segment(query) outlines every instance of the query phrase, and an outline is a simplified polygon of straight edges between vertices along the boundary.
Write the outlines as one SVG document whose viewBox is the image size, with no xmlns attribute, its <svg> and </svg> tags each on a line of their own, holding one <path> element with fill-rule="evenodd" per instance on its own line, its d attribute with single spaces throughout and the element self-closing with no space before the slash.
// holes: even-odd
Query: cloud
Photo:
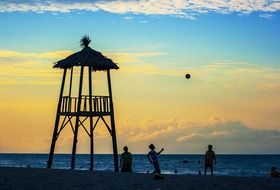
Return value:
<svg viewBox="0 0 280 190">
<path fill-rule="evenodd" d="M 271 19 L 275 16 L 273 14 L 267 13 L 263 13 L 265 14 L 260 14 L 259 17 L 267 19 Z"/>
<path fill-rule="evenodd" d="M 250 128 L 237 120 L 225 119 L 213 120 L 198 122 L 188 122 L 177 119 L 163 122 L 152 122 L 154 121 L 144 122 L 138 126 L 132 126 L 128 123 L 120 130 L 119 139 L 126 139 L 126 142 L 121 142 L 124 144 L 133 144 L 135 146 L 145 143 L 145 144 L 154 143 L 159 146 L 169 147 L 165 149 L 170 152 L 179 152 L 186 151 L 186 153 L 199 153 L 200 150 L 204 148 L 209 144 L 213 144 L 217 149 L 219 153 L 279 153 L 280 137 L 280 130 L 264 129 L 258 129 Z M 122 133 L 122 131 L 129 131 L 129 133 Z"/>
<path fill-rule="evenodd" d="M 254 0 L 256 1 L 248 0 L 214 0 L 210 1 L 206 0 L 171 0 L 167 1 L 155 0 L 114 0 L 107 1 L 103 0 L 89 1 L 76 0 L 71 2 L 67 1 L 60 1 L 60 2 L 52 0 L 48 1 L 33 1 L 5 0 L 0 2 L 0 12 L 32 12 L 41 13 L 45 12 L 58 13 L 67 13 L 75 11 L 88 11 L 92 12 L 101 11 L 105 11 L 110 13 L 121 14 L 129 13 L 132 14 L 159 15 L 172 15 L 178 17 L 191 19 L 195 19 L 197 15 L 208 13 L 213 13 L 226 14 L 235 13 L 248 14 L 256 12 L 270 13 L 268 14 L 260 14 L 265 18 L 271 17 L 271 13 L 280 10 L 280 2 L 277 0 Z"/>
<path fill-rule="evenodd" d="M 249 63 L 240 61 L 232 60 L 218 60 L 220 61 L 216 61 L 208 65 L 211 67 L 224 66 L 238 66 L 238 67 L 242 66 L 246 66 L 250 65 Z"/>
<path fill-rule="evenodd" d="M 73 51 L 67 50 L 44 52 L 35 53 L 33 52 L 23 52 L 8 50 L 0 50 L 0 70 L 1 74 L 0 79 L 0 86 L 15 85 L 25 83 L 37 85 L 52 85 L 58 83 L 58 75 L 53 71 L 52 66 L 53 63 L 68 56 L 73 53 Z M 112 59 L 116 62 L 120 64 L 135 64 L 144 63 L 146 58 L 158 56 L 166 54 L 165 52 L 157 52 L 153 51 L 141 52 L 104 52 L 104 55 Z M 124 71 L 131 72 L 124 66 Z"/>
<path fill-rule="evenodd" d="M 280 88 L 280 82 L 277 82 L 273 83 L 262 83 L 258 85 L 258 88 L 262 90 L 279 90 Z"/>
<path fill-rule="evenodd" d="M 185 130 L 191 134 L 179 136 L 176 140 L 178 142 L 194 142 L 207 141 L 211 142 L 212 141 L 230 143 L 236 143 L 234 142 L 244 143 L 261 141 L 265 141 L 269 139 L 276 139 L 280 137 L 280 132 L 277 130 L 271 130 L 257 129 L 249 128 L 239 121 L 229 120 L 224 120 L 226 121 L 221 121 L 213 123 L 206 123 L 201 125 L 197 125 L 195 129 L 193 126 L 190 130 L 186 125 Z"/>
<path fill-rule="evenodd" d="M 166 52 L 160 52 L 150 51 L 148 52 L 133 52 L 135 53 L 127 52 L 104 52 L 104 55 L 110 58 L 116 62 L 117 63 L 144 63 L 144 60 L 142 59 L 152 57 L 159 56 L 167 54 Z"/>
<path fill-rule="evenodd" d="M 22 52 L 7 50 L 0 50 L 0 70 L 1 74 L 0 78 L 1 82 L 0 81 L 0 86 L 8 86 L 22 84 L 45 85 L 50 85 L 57 84 L 59 80 L 57 79 L 58 75 L 53 72 L 52 67 L 52 63 L 69 55 L 72 51 L 55 51 L 38 53 L 28 52 Z"/>
<path fill-rule="evenodd" d="M 27 1 L 11 0 L 13 1 L 7 0 L 5 0 L 0 2 L 0 12 L 34 12 L 38 13 L 49 12 L 54 12 L 67 13 L 73 11 L 91 11 L 93 12 L 98 10 L 94 3 L 86 2 L 81 2 L 77 1 L 76 3 L 58 2 L 53 0 L 54 1 L 47 1 L 43 2 L 37 1 Z"/>
<path fill-rule="evenodd" d="M 21 52 L 14 51 L 8 50 L 0 50 L 0 58 L 14 58 L 31 59 L 52 59 L 57 60 L 55 59 L 60 59 L 69 55 L 73 52 L 68 50 L 59 51 L 55 51 L 39 53 Z"/>
<path fill-rule="evenodd" d="M 177 138 L 176 141 L 179 142 L 183 142 L 188 141 L 194 139 L 200 138 L 204 136 L 203 134 L 198 134 L 194 133 L 189 135 L 184 135 Z"/>
<path fill-rule="evenodd" d="M 133 17 L 129 16 L 124 17 L 125 21 L 126 20 L 132 21 L 133 19 Z"/>
<path fill-rule="evenodd" d="M 14 63 L 21 62 L 29 60 L 44 60 L 51 61 L 55 62 L 56 61 L 64 58 L 75 52 L 68 50 L 54 51 L 37 53 L 29 52 L 22 52 L 7 50 L 0 50 L 0 64 L 4 62 L 5 63 Z M 158 56 L 167 54 L 168 53 L 164 52 L 146 51 L 148 52 L 105 52 L 103 53 L 104 55 L 109 57 L 118 63 L 139 63 L 143 62 L 142 58 L 144 58 Z"/>
<path fill-rule="evenodd" d="M 121 69 L 119 73 L 133 73 L 165 76 L 178 77 L 183 77 L 188 71 L 192 76 L 194 84 L 201 86 L 205 86 L 205 89 L 213 89 L 212 83 L 217 88 L 223 89 L 225 88 L 244 93 L 251 90 L 257 90 L 262 93 L 265 91 L 273 91 L 274 94 L 280 92 L 279 83 L 280 76 L 278 67 L 261 67 L 253 64 L 238 60 L 224 60 L 216 61 L 207 65 L 201 65 L 190 68 L 180 68 L 172 67 L 170 63 L 168 67 L 163 64 L 159 65 L 155 62 L 151 61 L 150 58 L 166 56 L 167 52 L 148 51 L 138 52 L 119 52 L 105 51 L 104 55 L 112 59 L 121 65 Z M 1 74 L 0 79 L 1 80 L 0 85 L 10 85 L 21 84 L 22 82 L 36 84 L 57 84 L 59 75 L 55 74 L 52 68 L 52 63 L 65 57 L 73 53 L 72 51 L 68 50 L 55 51 L 34 53 L 35 52 L 21 52 L 9 50 L 0 50 L 0 70 Z M 26 76 L 31 80 L 27 80 Z"/>
</svg>

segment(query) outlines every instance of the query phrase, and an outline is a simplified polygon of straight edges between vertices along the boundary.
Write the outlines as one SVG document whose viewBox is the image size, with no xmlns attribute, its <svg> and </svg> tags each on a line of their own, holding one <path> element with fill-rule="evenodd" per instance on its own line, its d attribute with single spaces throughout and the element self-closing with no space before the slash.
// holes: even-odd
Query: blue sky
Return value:
<svg viewBox="0 0 280 190">
<path fill-rule="evenodd" d="M 99 10 L 95 12 L 85 11 L 74 11 L 67 13 L 55 12 L 37 13 L 33 11 L 29 12 L 16 11 L 14 12 L 1 12 L 1 29 L 0 49 L 10 49 L 22 51 L 52 51 L 65 48 L 76 50 L 76 44 L 72 42 L 87 32 L 92 37 L 94 45 L 103 50 L 115 51 L 118 50 L 143 51 L 148 50 L 167 51 L 171 53 L 176 52 L 176 56 L 170 58 L 179 62 L 187 62 L 190 64 L 207 64 L 209 60 L 214 61 L 221 59 L 240 59 L 248 61 L 253 61 L 259 64 L 275 64 L 279 59 L 279 55 L 278 34 L 280 29 L 278 12 L 269 13 L 271 17 L 267 18 L 259 17 L 264 13 L 260 12 L 253 12 L 249 14 L 245 14 L 237 12 L 226 14 L 213 13 L 213 12 L 197 15 L 195 20 L 184 18 L 179 18 L 173 15 L 148 15 L 127 13 L 119 14 L 112 13 Z M 196 58 L 189 61 L 186 55 Z M 208 61 L 202 58 L 207 56 Z"/>
<path fill-rule="evenodd" d="M 132 151 L 145 152 L 141 148 L 152 142 L 164 144 L 168 153 L 185 153 L 185 146 L 192 146 L 188 153 L 198 153 L 204 150 L 206 144 L 213 143 L 220 153 L 247 153 L 279 153 L 280 138 L 280 106 L 279 102 L 280 92 L 280 46 L 279 42 L 280 32 L 280 0 L 238 0 L 226 1 L 218 0 L 210 1 L 200 0 L 192 1 L 178 0 L 162 1 L 158 0 L 124 1 L 7 1 L 0 1 L 0 96 L 1 100 L 0 109 L 1 121 L 0 152 L 48 152 L 61 76 L 61 71 L 52 69 L 52 63 L 80 49 L 79 40 L 84 34 L 88 34 L 92 40 L 91 46 L 117 62 L 121 69 L 113 74 L 113 83 L 116 106 L 119 146 L 133 143 Z M 96 133 L 97 140 L 102 141 L 97 148 L 97 152 L 108 153 L 110 146 L 105 130 Z M 58 151 L 66 153 L 72 142 L 71 131 L 68 131 Z M 86 137 L 82 136 L 80 152 L 87 152 Z M 189 80 L 184 79 L 184 75 L 189 72 L 193 77 Z M 9 140 L 16 137 L 21 144 Z M 104 84 L 101 79 L 95 84 Z M 273 142 L 273 146 L 269 146 L 269 142 Z M 33 113 L 37 116 L 34 121 Z M 13 133 L 17 128 L 18 134 Z"/>
</svg>

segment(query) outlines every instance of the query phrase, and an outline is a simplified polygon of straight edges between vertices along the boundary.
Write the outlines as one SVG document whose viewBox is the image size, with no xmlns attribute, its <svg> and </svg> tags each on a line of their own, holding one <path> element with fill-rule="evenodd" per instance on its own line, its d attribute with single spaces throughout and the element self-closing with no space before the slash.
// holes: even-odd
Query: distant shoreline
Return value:
<svg viewBox="0 0 280 190">
<path fill-rule="evenodd" d="M 215 155 L 220 156 L 227 156 L 231 155 L 240 156 L 263 156 L 261 155 L 268 156 L 270 155 L 274 156 L 274 155 L 276 156 L 280 155 L 280 153 L 257 153 L 259 154 L 253 153 L 254 154 L 247 153 L 249 154 L 241 153 L 234 153 L 220 154 L 218 153 Z M 17 154 L 21 155 L 25 154 L 30 155 L 47 155 L 50 153 L 0 153 L 0 155 L 3 154 L 3 155 L 8 154 L 16 155 Z M 181 155 L 188 155 L 193 156 L 191 155 L 198 156 L 204 156 L 204 153 L 198 154 L 190 154 L 186 153 L 186 154 L 181 153 L 171 154 L 162 153 L 162 155 Z M 112 155 L 114 154 L 108 153 L 97 153 L 93 155 Z M 55 153 L 55 155 L 71 155 L 71 153 Z M 89 153 L 78 153 L 75 155 L 89 155 Z M 142 153 L 135 153 L 132 155 L 146 155 L 146 153 L 140 154 Z"/>
<path fill-rule="evenodd" d="M 267 177 L 240 177 L 218 176 L 205 176 L 183 175 L 164 175 L 164 180 L 154 180 L 153 175 L 151 174 L 147 174 L 131 173 L 133 174 L 123 173 L 106 172 L 96 171 L 93 172 L 89 171 L 56 169 L 23 168 L 14 168 L 0 167 L 0 185 L 1 189 L 15 190 L 28 189 L 38 189 L 45 190 L 50 189 L 54 190 L 69 189 L 85 190 L 89 189 L 124 190 L 132 189 L 143 190 L 155 189 L 166 190 L 184 190 L 188 189 L 199 190 L 207 189 L 220 190 L 233 189 L 237 190 L 252 189 L 258 190 L 267 189 L 277 189 L 279 186 L 280 178 L 275 179 Z"/>
<path fill-rule="evenodd" d="M 246 176 L 250 177 L 253 176 L 266 177 L 270 172 L 273 165 L 279 170 L 280 166 L 279 163 L 280 155 L 217 155 L 217 165 L 214 166 L 214 174 L 221 176 Z M 161 170 L 163 174 L 182 175 L 199 175 L 199 173 L 204 173 L 204 155 L 178 155 L 162 154 L 159 158 Z M 32 168 L 46 168 L 47 166 L 48 154 L 0 154 L 0 167 L 20 167 L 25 168 L 29 166 Z M 136 173 L 150 173 L 153 171 L 153 167 L 148 160 L 146 154 L 133 154 L 132 170 Z M 114 167 L 113 162 L 113 154 L 95 154 L 94 159 L 94 169 L 97 171 L 113 171 Z M 54 160 L 52 168 L 57 169 L 70 169 L 71 158 L 71 154 L 55 154 Z M 78 154 L 76 162 L 75 169 L 80 170 L 89 170 L 89 154 Z"/>
</svg>

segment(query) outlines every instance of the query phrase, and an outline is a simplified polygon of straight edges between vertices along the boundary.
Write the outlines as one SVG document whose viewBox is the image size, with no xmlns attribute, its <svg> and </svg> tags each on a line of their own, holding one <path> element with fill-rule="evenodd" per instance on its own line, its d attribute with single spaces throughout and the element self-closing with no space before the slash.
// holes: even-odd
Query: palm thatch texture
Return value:
<svg viewBox="0 0 280 190">
<path fill-rule="evenodd" d="M 110 59 L 104 56 L 100 52 L 93 50 L 90 46 L 89 48 L 89 44 L 91 41 L 88 36 L 84 36 L 81 40 L 81 45 L 83 48 L 82 50 L 71 55 L 57 62 L 53 67 L 56 68 L 61 68 L 61 69 L 74 67 L 75 66 L 89 66 L 91 67 L 93 71 L 98 71 L 114 69 L 119 69 L 119 67 Z"/>
<path fill-rule="evenodd" d="M 90 36 L 84 35 L 82 39 L 81 38 L 80 43 L 81 47 L 88 47 L 88 46 L 91 41 L 92 40 L 88 37 Z"/>
</svg>

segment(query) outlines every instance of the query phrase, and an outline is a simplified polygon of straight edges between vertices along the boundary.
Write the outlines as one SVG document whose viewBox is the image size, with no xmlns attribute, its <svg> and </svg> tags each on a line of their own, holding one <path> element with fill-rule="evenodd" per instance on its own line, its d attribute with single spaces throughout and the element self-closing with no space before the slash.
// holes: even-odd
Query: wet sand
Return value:
<svg viewBox="0 0 280 190">
<path fill-rule="evenodd" d="M 87 189 L 96 190 L 204 190 L 208 189 L 215 190 L 275 190 L 280 188 L 280 178 L 258 177 L 240 177 L 218 176 L 205 176 L 183 175 L 164 175 L 164 179 L 155 181 L 152 174 L 135 174 L 119 173 L 101 172 L 79 171 L 48 169 L 24 168 L 0 168 L 0 190 L 6 190 L 10 189 L 17 190 L 25 189 L 23 190 L 59 190 L 66 189 L 89 190 Z"/>
</svg>

